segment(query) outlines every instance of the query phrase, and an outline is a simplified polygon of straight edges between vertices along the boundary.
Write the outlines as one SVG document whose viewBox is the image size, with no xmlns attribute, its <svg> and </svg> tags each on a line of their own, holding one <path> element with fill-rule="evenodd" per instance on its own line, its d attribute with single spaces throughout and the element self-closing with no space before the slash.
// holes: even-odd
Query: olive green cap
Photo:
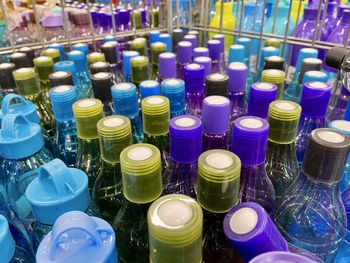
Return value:
<svg viewBox="0 0 350 263">
<path fill-rule="evenodd" d="M 166 44 L 161 42 L 156 42 L 151 44 L 151 49 L 152 51 L 161 52 L 166 52 Z"/>
<path fill-rule="evenodd" d="M 60 54 L 58 49 L 50 48 L 47 49 L 42 52 L 42 56 L 44 56 L 52 58 L 53 61 L 56 62 L 60 61 Z"/>
<path fill-rule="evenodd" d="M 201 262 L 202 258 L 202 241 L 203 213 L 201 207 L 193 198 L 180 194 L 171 194 L 169 195 L 165 195 L 153 202 L 148 211 L 148 217 L 147 217 L 149 233 L 150 259 L 151 262 Z"/>
<path fill-rule="evenodd" d="M 280 43 L 281 43 L 279 39 L 273 38 L 269 38 L 271 39 L 267 39 L 265 43 L 265 46 L 268 47 L 269 47 L 269 46 L 278 48 L 280 47 Z"/>
<path fill-rule="evenodd" d="M 97 124 L 99 120 L 103 118 L 103 106 L 100 100 L 96 99 L 92 99 L 83 99 L 79 100 L 73 104 L 73 112 L 75 117 L 77 129 L 78 137 L 82 139 L 86 139 L 89 140 L 98 138 L 97 128 Z"/>
<path fill-rule="evenodd" d="M 34 68 L 21 68 L 14 71 L 13 72 L 13 76 L 15 81 L 26 80 L 34 78 L 36 78 L 36 73 Z"/>
<path fill-rule="evenodd" d="M 142 100 L 141 104 L 142 106 L 142 112 L 143 120 L 144 132 L 149 135 L 164 135 L 168 133 L 169 129 L 168 125 L 170 118 L 170 104 L 169 99 L 163 96 L 149 96 Z"/>
<path fill-rule="evenodd" d="M 35 66 L 38 67 L 53 66 L 54 64 L 53 59 L 50 57 L 45 56 L 41 56 L 36 58 L 33 60 Z"/>
<path fill-rule="evenodd" d="M 12 72 L 16 85 L 19 94 L 23 96 L 29 96 L 33 95 L 38 94 L 41 92 L 40 86 L 38 82 L 37 76 L 34 68 L 21 68 L 16 70 Z"/>
<path fill-rule="evenodd" d="M 119 115 L 113 115 L 100 119 L 97 124 L 97 129 L 100 145 L 101 158 L 105 161 L 109 163 L 114 163 L 119 162 L 120 154 L 123 149 L 132 144 L 132 133 L 131 124 L 129 118 Z"/>
<path fill-rule="evenodd" d="M 277 84 L 282 83 L 285 81 L 285 75 L 286 75 L 284 71 L 280 70 L 272 69 L 266 69 L 268 70 L 263 70 L 261 76 L 261 81 L 264 82 L 268 82 L 273 84 Z"/>
<path fill-rule="evenodd" d="M 270 126 L 269 135 L 269 141 L 276 143 L 283 144 L 288 144 L 294 142 L 297 134 L 297 130 L 300 117 L 301 113 L 301 106 L 294 102 L 283 100 L 276 100 L 271 103 L 269 107 L 268 120 Z"/>
<path fill-rule="evenodd" d="M 141 204 L 153 202 L 155 200 L 162 194 L 162 189 L 161 157 L 159 149 L 153 145 L 143 143 L 132 145 L 126 148 L 121 152 L 120 159 L 123 184 L 123 193 L 126 199 L 132 202 Z"/>
<path fill-rule="evenodd" d="M 135 38 L 134 40 L 130 42 L 131 48 L 134 49 L 140 49 L 145 47 L 146 46 L 146 42 L 147 42 L 145 38 Z"/>
<path fill-rule="evenodd" d="M 132 27 L 136 27 L 134 28 L 138 29 L 141 27 L 142 27 L 142 20 L 140 11 L 136 10 L 135 10 L 131 12 L 131 21 Z"/>
<path fill-rule="evenodd" d="M 54 70 L 54 62 L 52 58 L 45 56 L 42 56 L 35 58 L 33 61 L 39 77 L 42 80 L 49 80 L 49 76 Z"/>
<path fill-rule="evenodd" d="M 94 52 L 87 55 L 87 62 L 88 60 L 89 64 L 92 64 L 98 62 L 104 62 L 106 61 L 105 56 L 103 53 L 98 52 Z"/>
<path fill-rule="evenodd" d="M 201 154 L 198 160 L 198 180 L 197 199 L 202 208 L 214 213 L 223 213 L 228 211 L 239 202 L 239 190 L 240 182 L 241 162 L 238 156 L 229 151 L 216 149 L 218 150 L 210 150 Z"/>
<path fill-rule="evenodd" d="M 143 56 L 138 56 L 131 58 L 131 67 L 147 67 L 149 63 L 149 61 L 147 57 Z"/>
</svg>

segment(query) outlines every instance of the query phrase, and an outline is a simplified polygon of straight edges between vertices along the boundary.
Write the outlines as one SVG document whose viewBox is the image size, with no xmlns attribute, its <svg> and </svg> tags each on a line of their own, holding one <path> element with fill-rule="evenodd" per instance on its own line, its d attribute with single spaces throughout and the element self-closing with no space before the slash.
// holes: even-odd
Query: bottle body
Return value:
<svg viewBox="0 0 350 263">
<path fill-rule="evenodd" d="M 130 118 L 132 130 L 133 139 L 133 143 L 142 143 L 144 139 L 143 126 L 143 124 L 140 116 L 138 115 L 137 115 L 132 118 Z"/>
<path fill-rule="evenodd" d="M 350 189 L 349 189 L 342 193 L 342 199 L 344 204 L 347 221 L 347 227 L 345 237 L 341 244 L 336 257 L 335 262 L 338 263 L 345 263 L 348 261 L 350 250 Z"/>
<path fill-rule="evenodd" d="M 221 149 L 228 150 L 228 139 L 227 132 L 223 134 L 213 134 L 203 133 L 202 138 L 203 152 L 212 149 Z"/>
<path fill-rule="evenodd" d="M 79 82 L 77 90 L 78 99 L 81 99 L 90 97 L 91 91 L 91 82 L 89 74 L 87 71 L 79 71 L 78 73 L 77 71 L 78 80 Z"/>
<path fill-rule="evenodd" d="M 16 246 L 16 249 L 13 257 L 10 262 L 11 263 L 30 263 L 35 262 L 35 260 L 31 253 L 24 249 L 18 246 Z"/>
<path fill-rule="evenodd" d="M 334 91 L 327 111 L 326 118 L 327 123 L 332 122 L 330 121 L 344 119 L 344 115 L 346 110 L 346 107 L 350 97 L 350 93 L 346 88 L 342 86 L 340 88 L 338 85 Z"/>
<path fill-rule="evenodd" d="M 235 93 L 233 93 L 229 92 L 229 98 L 231 102 L 231 121 L 232 121 L 242 116 L 248 115 L 247 114 L 247 106 L 245 100 L 245 92 Z"/>
<path fill-rule="evenodd" d="M 168 134 L 164 135 L 160 135 L 156 136 L 145 133 L 144 136 L 144 143 L 146 143 L 151 144 L 155 146 L 160 150 L 161 156 L 162 167 L 162 171 L 163 173 L 168 166 L 169 164 L 169 136 Z"/>
<path fill-rule="evenodd" d="M 42 34 L 45 42 L 49 42 L 50 43 L 55 42 L 59 42 L 57 41 L 66 39 L 66 33 L 63 27 L 64 26 L 59 26 L 55 27 L 45 27 L 43 28 L 43 32 Z"/>
<path fill-rule="evenodd" d="M 202 107 L 204 96 L 202 92 L 194 93 L 186 92 L 186 113 L 190 115 L 195 115 L 193 116 L 201 117 Z"/>
</svg>

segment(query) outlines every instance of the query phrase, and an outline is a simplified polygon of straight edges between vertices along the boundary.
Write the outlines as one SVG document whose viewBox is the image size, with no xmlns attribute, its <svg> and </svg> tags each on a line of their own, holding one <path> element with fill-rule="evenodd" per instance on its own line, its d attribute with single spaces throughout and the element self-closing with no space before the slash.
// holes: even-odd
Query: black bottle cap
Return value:
<svg viewBox="0 0 350 263">
<path fill-rule="evenodd" d="M 302 62 L 301 68 L 299 76 L 298 83 L 300 84 L 302 83 L 305 72 L 310 71 L 321 71 L 322 69 L 322 60 L 321 60 L 317 58 L 305 58 Z"/>
<path fill-rule="evenodd" d="M 228 75 L 219 73 L 213 73 L 206 76 L 206 92 L 205 96 L 219 95 L 220 96 L 228 97 L 228 93 L 229 85 L 228 81 L 229 79 Z"/>
<path fill-rule="evenodd" d="M 107 42 L 102 45 L 101 49 L 102 53 L 104 53 L 106 61 L 110 63 L 111 64 L 117 64 L 117 42 L 111 41 L 112 42 Z"/>
<path fill-rule="evenodd" d="M 173 47 L 177 47 L 178 43 L 183 40 L 184 34 L 183 30 L 180 28 L 176 29 L 174 29 L 173 32 L 172 36 L 173 42 Z"/>
<path fill-rule="evenodd" d="M 269 69 L 275 69 L 284 71 L 284 58 L 279 56 L 268 56 L 270 57 L 265 57 L 264 64 L 264 70 Z"/>
<path fill-rule="evenodd" d="M 96 98 L 100 100 L 104 103 L 110 102 L 112 101 L 111 88 L 113 85 L 113 75 L 110 73 L 105 72 L 101 72 L 99 73 L 93 74 L 91 77 L 93 90 L 95 98 Z"/>
<path fill-rule="evenodd" d="M 302 166 L 302 171 L 306 176 L 315 181 L 327 183 L 334 183 L 341 180 L 344 168 L 346 163 L 350 148 L 350 137 L 338 130 L 326 128 L 321 128 L 312 131 L 310 135 Z"/>
<path fill-rule="evenodd" d="M 33 61 L 35 57 L 35 53 L 34 49 L 33 49 L 29 47 L 23 47 L 19 49 L 20 54 L 21 53 L 25 53 L 29 61 L 27 62 L 29 62 L 31 66 L 29 67 L 34 67 L 34 63 Z"/>
<path fill-rule="evenodd" d="M 328 66 L 336 69 L 340 69 L 342 62 L 345 57 L 349 52 L 349 50 L 345 48 L 338 47 L 334 47 L 329 50 L 328 51 L 325 58 L 325 62 L 327 65 Z"/>
<path fill-rule="evenodd" d="M 25 53 L 16 52 L 16 53 L 11 54 L 9 57 L 10 62 L 15 64 L 16 68 L 17 69 L 29 67 L 31 67 L 31 65 L 27 56 Z"/>
<path fill-rule="evenodd" d="M 58 72 L 51 73 L 49 76 L 51 87 L 54 87 L 64 85 L 69 85 L 73 86 L 74 85 L 72 77 L 72 75 L 70 72 L 62 71 L 56 71 Z"/>
<path fill-rule="evenodd" d="M 90 65 L 90 70 L 91 74 L 94 74 L 102 72 L 110 72 L 110 64 L 107 62 L 96 62 Z"/>
<path fill-rule="evenodd" d="M 3 90 L 16 90 L 16 87 L 12 72 L 16 69 L 16 67 L 14 63 L 4 63 L 0 64 L 0 85 Z"/>
</svg>

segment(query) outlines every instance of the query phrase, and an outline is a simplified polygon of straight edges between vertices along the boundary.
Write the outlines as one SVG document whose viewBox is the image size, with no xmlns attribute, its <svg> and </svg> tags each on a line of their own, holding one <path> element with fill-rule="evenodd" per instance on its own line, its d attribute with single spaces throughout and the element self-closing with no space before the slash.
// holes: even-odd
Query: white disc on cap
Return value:
<svg viewBox="0 0 350 263">
<path fill-rule="evenodd" d="M 8 68 L 12 66 L 12 64 L 10 63 L 1 63 L 0 66 L 0 68 Z"/>
<path fill-rule="evenodd" d="M 101 53 L 95 52 L 94 52 L 90 54 L 91 57 L 95 57 L 100 56 Z"/>
<path fill-rule="evenodd" d="M 215 39 L 211 39 L 213 40 L 210 40 L 206 43 L 213 44 L 220 44 L 220 41 Z"/>
<path fill-rule="evenodd" d="M 149 158 L 153 155 L 153 151 L 150 148 L 142 146 L 141 146 L 134 148 L 129 151 L 128 152 L 127 154 L 128 158 L 134 161 L 141 161 L 145 160 Z"/>
<path fill-rule="evenodd" d="M 152 87 L 157 86 L 158 82 L 153 80 L 146 80 L 142 82 L 142 86 L 148 87 Z"/>
<path fill-rule="evenodd" d="M 217 169 L 225 169 L 233 165 L 233 159 L 229 156 L 223 153 L 211 153 L 213 154 L 209 154 L 206 158 L 206 163 L 210 166 Z"/>
<path fill-rule="evenodd" d="M 256 226 L 258 221 L 258 216 L 256 212 L 256 211 L 251 208 L 246 207 L 238 210 L 233 214 L 230 220 L 230 227 L 233 232 L 237 234 L 246 234 L 253 230 Z"/>
<path fill-rule="evenodd" d="M 67 85 L 60 85 L 62 86 L 58 86 L 53 89 L 54 92 L 59 93 L 63 93 L 68 91 L 71 90 L 72 87 Z"/>
<path fill-rule="evenodd" d="M 309 86 L 316 89 L 324 89 L 328 87 L 327 84 L 326 84 L 322 82 L 312 82 L 308 84 L 310 85 Z"/>
<path fill-rule="evenodd" d="M 306 59 L 302 60 L 308 63 L 315 64 L 320 63 L 321 65 L 322 62 L 323 61 L 317 58 L 304 58 Z"/>
<path fill-rule="evenodd" d="M 106 62 L 98 61 L 100 62 L 96 62 L 92 64 L 97 67 L 102 67 L 106 66 Z"/>
<path fill-rule="evenodd" d="M 124 122 L 125 121 L 121 118 L 115 117 L 111 117 L 113 118 L 109 118 L 103 121 L 103 125 L 107 127 L 117 127 L 123 124 Z"/>
<path fill-rule="evenodd" d="M 327 74 L 321 71 L 313 70 L 315 71 L 308 71 L 304 74 L 306 74 L 306 73 L 310 75 L 317 76 L 321 77 L 326 75 Z"/>
<path fill-rule="evenodd" d="M 182 127 L 188 127 L 193 126 L 196 122 L 192 118 L 186 117 L 181 117 L 183 118 L 178 118 L 175 122 L 176 125 Z"/>
<path fill-rule="evenodd" d="M 196 38 L 196 35 L 194 34 L 189 34 L 185 36 L 184 39 L 192 39 Z"/>
<path fill-rule="evenodd" d="M 34 60 L 38 61 L 43 62 L 41 61 L 46 61 L 50 60 L 50 58 L 45 56 L 42 56 L 38 57 Z"/>
<path fill-rule="evenodd" d="M 280 103 L 276 103 L 275 105 L 278 109 L 283 110 L 289 111 L 294 110 L 296 109 L 295 105 L 291 104 L 293 103 L 285 102 L 278 102 Z"/>
<path fill-rule="evenodd" d="M 229 99 L 223 96 L 215 95 L 211 95 L 213 96 L 209 96 L 205 98 L 205 100 L 208 104 L 215 105 L 221 105 L 226 104 L 230 102 Z"/>
<path fill-rule="evenodd" d="M 201 52 L 207 52 L 208 50 L 208 48 L 202 47 L 198 47 L 194 49 L 194 51 Z"/>
<path fill-rule="evenodd" d="M 341 143 L 345 141 L 345 138 L 341 135 L 335 132 L 331 131 L 322 131 L 318 133 L 318 137 L 319 137 L 323 140 L 327 142 L 334 143 Z"/>
<path fill-rule="evenodd" d="M 95 74 L 92 76 L 98 79 L 103 79 L 108 77 L 110 75 L 108 73 L 104 72 L 100 72 Z"/>
<path fill-rule="evenodd" d="M 164 33 L 160 34 L 160 37 L 167 37 L 171 36 L 167 33 Z"/>
<path fill-rule="evenodd" d="M 123 51 L 123 55 L 130 56 L 137 56 L 138 54 L 138 52 L 136 51 Z"/>
<path fill-rule="evenodd" d="M 225 79 L 225 76 L 223 74 L 219 73 L 215 73 L 210 75 L 210 79 L 215 80 L 221 80 Z"/>
<path fill-rule="evenodd" d="M 185 41 L 180 41 L 178 44 L 178 45 L 188 47 L 188 46 L 192 46 L 191 42 Z"/>
<path fill-rule="evenodd" d="M 193 63 L 188 65 L 187 66 L 188 69 L 194 69 L 192 70 L 199 69 L 202 67 L 198 64 L 194 63 Z"/>
<path fill-rule="evenodd" d="M 280 76 L 281 72 L 281 70 L 272 69 L 268 69 L 265 71 L 268 71 L 268 75 L 271 76 Z"/>
<path fill-rule="evenodd" d="M 256 87 L 262 90 L 269 90 L 273 89 L 274 86 L 272 84 L 268 83 L 257 83 L 259 84 L 255 84 L 255 88 Z"/>
<path fill-rule="evenodd" d="M 164 82 L 169 85 L 175 85 L 173 86 L 178 85 L 180 84 L 180 81 L 177 79 L 169 79 Z"/>
<path fill-rule="evenodd" d="M 200 63 L 211 62 L 211 58 L 207 57 L 206 57 L 200 56 L 202 57 L 197 57 L 193 60 L 198 63 L 199 62 Z"/>
<path fill-rule="evenodd" d="M 33 71 L 32 68 L 21 68 L 17 70 L 17 72 L 22 74 L 25 73 L 32 72 Z"/>
<path fill-rule="evenodd" d="M 74 50 L 70 52 L 70 54 L 75 55 L 79 55 L 83 52 L 76 50 Z"/>
<path fill-rule="evenodd" d="M 233 70 L 243 70 L 247 69 L 247 68 L 246 64 L 239 62 L 233 62 L 229 64 L 229 68 Z"/>
<path fill-rule="evenodd" d="M 312 48 L 303 48 L 302 50 L 309 53 L 314 53 L 316 50 Z"/>
<path fill-rule="evenodd" d="M 24 53 L 16 52 L 12 54 L 11 57 L 22 57 Z"/>
<path fill-rule="evenodd" d="M 267 46 L 269 47 L 265 47 L 264 50 L 272 51 L 276 50 L 276 48 L 271 46 Z"/>
<path fill-rule="evenodd" d="M 116 84 L 114 87 L 119 90 L 126 90 L 130 88 L 131 86 L 131 84 L 127 83 L 118 83 L 120 84 Z"/>
<path fill-rule="evenodd" d="M 170 58 L 175 57 L 175 54 L 174 54 L 170 52 L 164 52 L 166 53 L 162 53 L 158 56 L 165 58 Z"/>
<path fill-rule="evenodd" d="M 159 218 L 166 226 L 173 227 L 177 227 L 182 226 L 189 222 L 192 217 L 193 213 L 191 209 L 188 204 L 180 200 L 169 200 L 160 205 L 157 212 Z"/>
<path fill-rule="evenodd" d="M 58 71 L 54 73 L 53 72 L 54 77 L 64 77 L 68 75 L 68 73 L 64 71 Z"/>
<path fill-rule="evenodd" d="M 78 106 L 82 108 L 85 108 L 90 107 L 96 105 L 96 101 L 89 99 L 85 99 L 83 100 L 79 102 L 78 101 Z"/>
<path fill-rule="evenodd" d="M 333 121 L 332 123 L 334 127 L 344 131 L 350 132 L 350 123 L 349 121 L 341 120 L 335 120 L 337 121 Z"/>
<path fill-rule="evenodd" d="M 281 57 L 277 56 L 269 56 L 269 60 L 272 61 L 281 61 Z"/>
<path fill-rule="evenodd" d="M 240 121 L 240 125 L 244 127 L 254 129 L 261 128 L 263 126 L 263 122 L 255 118 L 244 118 L 244 119 Z"/>
<path fill-rule="evenodd" d="M 155 105 L 163 103 L 165 100 L 163 98 L 159 97 L 151 97 L 147 99 L 147 102 L 152 105 Z"/>
</svg>

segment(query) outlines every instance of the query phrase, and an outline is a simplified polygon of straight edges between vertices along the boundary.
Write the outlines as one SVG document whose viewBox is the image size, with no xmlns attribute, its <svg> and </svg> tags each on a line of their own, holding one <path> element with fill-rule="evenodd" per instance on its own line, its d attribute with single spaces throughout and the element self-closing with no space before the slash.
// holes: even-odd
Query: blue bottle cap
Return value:
<svg viewBox="0 0 350 263">
<path fill-rule="evenodd" d="M 73 44 L 72 49 L 75 50 L 82 51 L 85 55 L 86 57 L 89 53 L 89 48 L 87 44 L 83 43 L 79 43 L 74 45 Z"/>
<path fill-rule="evenodd" d="M 331 128 L 336 129 L 350 136 L 350 121 L 344 120 L 334 120 L 328 124 L 328 128 Z"/>
<path fill-rule="evenodd" d="M 86 211 L 90 204 L 90 199 L 88 187 L 88 176 L 82 171 L 75 168 L 69 168 L 59 159 L 55 159 L 41 166 L 38 171 L 38 177 L 33 180 L 28 186 L 25 194 L 32 208 L 35 219 L 44 224 L 53 225 L 58 217 L 67 212 L 72 211 Z"/>
<path fill-rule="evenodd" d="M 161 82 L 161 95 L 166 97 L 169 99 L 170 103 L 170 111 L 172 116 L 177 115 L 184 112 L 186 103 L 185 98 L 185 83 L 183 80 L 179 79 L 166 79 Z"/>
<path fill-rule="evenodd" d="M 138 99 L 136 91 L 136 86 L 132 83 L 118 83 L 111 88 L 112 94 L 113 102 L 115 106 L 115 113 L 118 115 L 122 115 L 131 118 L 133 118 L 138 115 L 139 111 L 138 103 Z"/>
<path fill-rule="evenodd" d="M 149 96 L 158 95 L 160 95 L 160 86 L 158 82 L 153 80 L 144 80 L 146 81 L 142 81 L 139 85 L 140 93 L 141 100 Z"/>
<path fill-rule="evenodd" d="M 302 61 L 306 58 L 317 58 L 318 54 L 318 50 L 311 48 L 301 48 L 299 52 L 296 64 L 296 72 L 299 72 L 301 69 Z"/>
<path fill-rule="evenodd" d="M 77 94 L 76 90 L 74 86 L 64 85 L 60 85 L 62 86 L 57 86 L 49 90 L 49 94 L 55 118 L 60 121 L 67 120 L 74 120 L 74 116 L 72 106 L 77 100 Z"/>
<path fill-rule="evenodd" d="M 244 48 L 245 56 L 243 56 L 247 59 L 251 58 L 250 57 L 251 47 L 251 40 L 248 38 L 247 38 L 241 37 L 243 38 L 238 38 L 236 42 L 238 42 L 236 43 L 244 46 Z"/>
<path fill-rule="evenodd" d="M 160 32 L 158 31 L 151 31 L 149 34 L 149 38 L 150 44 L 157 42 L 159 42 L 159 38 Z"/>
<path fill-rule="evenodd" d="M 78 82 L 77 70 L 74 62 L 72 61 L 61 61 L 54 64 L 54 70 L 55 72 L 59 71 L 63 71 L 70 72 L 72 75 L 73 81 L 75 85 L 78 85 L 79 81 Z"/>
<path fill-rule="evenodd" d="M 236 62 L 244 62 L 245 51 L 245 47 L 244 46 L 239 44 L 234 44 L 236 45 L 231 45 L 229 49 L 229 63 Z"/>
<path fill-rule="evenodd" d="M 138 56 L 139 56 L 139 52 L 135 51 L 123 51 L 123 65 L 124 75 L 127 77 L 131 77 L 131 58 Z"/>
<path fill-rule="evenodd" d="M 104 37 L 103 40 L 104 43 L 109 42 L 117 42 L 117 38 L 115 36 L 111 35 L 108 35 Z"/>
<path fill-rule="evenodd" d="M 4 216 L 0 214 L 0 248 L 1 262 L 11 262 L 12 259 L 15 253 L 16 247 L 16 245 L 9 228 L 9 224 L 7 220 Z"/>
<path fill-rule="evenodd" d="M 279 56 L 279 49 L 275 47 L 270 46 L 268 47 L 263 47 L 261 51 L 259 64 L 259 68 L 262 70 L 264 66 L 265 59 L 266 57 L 275 56 Z"/>
<path fill-rule="evenodd" d="M 39 125 L 40 120 L 38 115 L 36 106 L 32 102 L 25 99 L 21 96 L 12 93 L 7 95 L 3 98 L 0 114 L 0 121 L 2 120 L 3 116 L 10 113 L 15 114 L 21 114 L 31 122 L 38 123 Z M 13 103 L 16 102 L 18 103 Z"/>
<path fill-rule="evenodd" d="M 158 41 L 166 44 L 166 51 L 168 52 L 172 52 L 172 40 L 170 34 L 166 33 L 162 33 L 164 34 L 160 34 L 158 38 Z"/>
<path fill-rule="evenodd" d="M 304 83 L 311 82 L 320 82 L 327 83 L 328 80 L 327 75 L 325 72 L 320 71 L 316 71 L 312 70 L 313 71 L 309 71 L 305 72 L 303 79 L 303 81 L 302 86 Z"/>
<path fill-rule="evenodd" d="M 76 68 L 78 72 L 87 71 L 87 61 L 86 56 L 83 51 L 74 50 L 68 53 L 67 54 L 68 59 L 74 62 Z"/>
<path fill-rule="evenodd" d="M 36 262 L 39 263 L 76 262 L 88 262 L 111 263 L 116 263 L 115 240 L 116 242 L 115 234 L 111 226 L 105 221 L 96 217 L 91 217 L 82 212 L 76 211 L 71 211 L 60 216 L 55 223 L 52 229 L 44 238 L 38 248 L 36 255 Z"/>
<path fill-rule="evenodd" d="M 31 122 L 22 115 L 18 114 L 6 114 L 3 118 L 0 133 L 0 151 L 3 158 L 7 159 L 16 160 L 25 158 L 31 156 L 40 150 L 44 145 L 44 143 L 41 131 L 41 127 L 39 124 Z"/>
<path fill-rule="evenodd" d="M 65 60 L 65 53 L 64 46 L 60 44 L 56 43 L 54 43 L 48 46 L 48 48 L 50 48 L 57 49 L 59 51 L 60 55 L 60 60 L 62 60 L 60 61 Z"/>
</svg>

